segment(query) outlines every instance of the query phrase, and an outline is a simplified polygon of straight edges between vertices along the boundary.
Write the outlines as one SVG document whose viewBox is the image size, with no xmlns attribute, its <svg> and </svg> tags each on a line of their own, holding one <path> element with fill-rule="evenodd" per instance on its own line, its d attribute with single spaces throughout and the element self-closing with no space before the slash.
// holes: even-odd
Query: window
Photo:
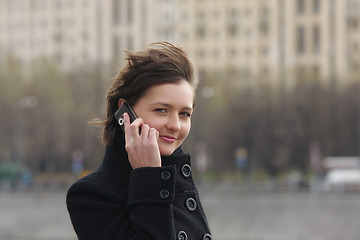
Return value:
<svg viewBox="0 0 360 240">
<path fill-rule="evenodd" d="M 358 29 L 359 23 L 358 18 L 354 17 L 349 17 L 347 21 L 348 28 L 352 30 L 356 30 Z"/>
<path fill-rule="evenodd" d="M 227 24 L 227 32 L 228 36 L 233 37 L 235 37 L 237 34 L 237 25 L 233 23 L 229 24 L 231 23 Z"/>
<path fill-rule="evenodd" d="M 249 47 L 248 45 L 245 51 L 245 55 L 247 58 L 251 57 L 252 53 L 250 45 Z"/>
<path fill-rule="evenodd" d="M 244 30 L 244 35 L 248 38 L 250 38 L 252 34 L 251 28 L 250 27 L 246 27 Z"/>
<path fill-rule="evenodd" d="M 263 7 L 260 11 L 259 29 L 260 34 L 263 36 L 267 36 L 268 35 L 268 31 L 269 13 L 269 9 L 267 7 Z"/>
<path fill-rule="evenodd" d="M 321 41 L 320 27 L 318 25 L 314 25 L 316 26 L 313 26 L 313 52 L 316 54 L 320 53 Z"/>
<path fill-rule="evenodd" d="M 228 51 L 228 55 L 232 58 L 236 58 L 237 54 L 237 49 L 234 47 L 230 48 Z"/>
<path fill-rule="evenodd" d="M 130 51 L 134 49 L 134 41 L 133 36 L 129 35 L 127 37 L 128 45 L 127 49 L 131 50 Z"/>
<path fill-rule="evenodd" d="M 296 31 L 296 52 L 300 55 L 304 54 L 305 50 L 305 28 L 302 26 L 298 26 Z"/>
<path fill-rule="evenodd" d="M 158 33 L 160 37 L 161 38 L 165 40 L 169 40 L 171 41 L 173 39 L 174 33 L 172 28 L 166 27 L 168 28 L 164 28 L 160 30 L 159 31 Z"/>
<path fill-rule="evenodd" d="M 120 24 L 121 20 L 120 8 L 120 4 L 119 0 L 113 0 L 113 24 L 116 25 Z"/>
<path fill-rule="evenodd" d="M 261 54 L 263 57 L 267 57 L 269 52 L 269 51 L 267 46 L 263 46 L 261 49 Z"/>
<path fill-rule="evenodd" d="M 56 7 L 57 9 L 61 9 L 62 8 L 62 4 L 61 0 L 58 0 L 56 3 Z"/>
<path fill-rule="evenodd" d="M 203 26 L 198 26 L 196 29 L 196 34 L 197 38 L 202 39 L 206 38 L 205 37 L 205 32 L 206 34 L 205 27 Z"/>
<path fill-rule="evenodd" d="M 269 9 L 267 7 L 263 7 L 260 12 L 261 17 L 264 19 L 268 19 L 269 15 Z"/>
<path fill-rule="evenodd" d="M 231 9 L 227 12 L 229 12 L 227 16 L 228 16 L 228 21 L 231 22 L 236 22 L 237 20 L 237 14 L 238 16 L 237 11 L 236 9 Z"/>
<path fill-rule="evenodd" d="M 201 49 L 197 51 L 196 54 L 199 59 L 204 59 L 205 57 L 205 51 L 202 49 Z"/>
<path fill-rule="evenodd" d="M 352 49 L 355 51 L 353 52 L 358 52 L 359 50 L 359 44 L 357 42 L 353 42 L 352 47 Z"/>
<path fill-rule="evenodd" d="M 316 65 L 312 65 L 314 66 L 311 66 L 310 73 L 310 77 L 314 79 L 320 79 L 320 66 Z"/>
<path fill-rule="evenodd" d="M 133 10 L 134 12 L 133 5 L 133 0 L 128 0 L 127 3 L 127 20 L 128 24 L 132 24 L 133 20 Z"/>
<path fill-rule="evenodd" d="M 186 31 L 185 31 L 181 32 L 180 36 L 181 34 L 181 39 L 185 41 L 189 39 L 189 33 Z"/>
<path fill-rule="evenodd" d="M 196 15 L 196 21 L 199 23 L 203 23 L 205 20 L 205 13 L 203 11 L 199 11 Z"/>
<path fill-rule="evenodd" d="M 214 59 L 215 59 L 219 60 L 220 54 L 219 50 L 217 49 L 216 48 L 213 52 Z"/>
<path fill-rule="evenodd" d="M 212 33 L 214 39 L 219 39 L 220 37 L 220 32 L 216 30 L 215 29 Z"/>
<path fill-rule="evenodd" d="M 195 34 L 198 38 L 202 39 L 204 38 L 206 33 L 205 26 L 204 21 L 205 23 L 205 13 L 203 11 L 199 11 L 196 16 L 196 23 Z"/>
<path fill-rule="evenodd" d="M 320 0 L 313 0 L 313 9 L 314 13 L 319 13 L 320 11 Z"/>
<path fill-rule="evenodd" d="M 295 75 L 296 73 L 295 78 L 296 78 L 298 82 L 300 82 L 304 80 L 306 76 L 306 70 L 305 66 L 301 65 L 300 65 L 296 67 L 295 70 Z"/>
<path fill-rule="evenodd" d="M 303 14 L 305 11 L 305 0 L 297 0 L 297 13 L 299 14 Z"/>
<path fill-rule="evenodd" d="M 120 52 L 121 46 L 120 48 L 121 42 L 119 41 L 121 41 L 119 36 L 114 36 L 113 39 L 112 53 L 114 54 L 114 60 L 117 61 L 118 61 L 118 60 L 120 56 Z"/>
<path fill-rule="evenodd" d="M 58 52 L 54 55 L 55 61 L 57 61 L 58 64 L 62 64 L 61 63 L 63 59 L 63 57 L 61 53 L 59 52 Z"/>
<path fill-rule="evenodd" d="M 259 24 L 259 31 L 262 37 L 263 36 L 267 36 L 268 34 L 268 23 L 265 21 L 261 21 Z"/>
<path fill-rule="evenodd" d="M 220 15 L 220 14 L 218 10 L 214 10 L 213 13 L 213 18 L 215 19 L 219 19 Z"/>
<path fill-rule="evenodd" d="M 264 77 L 268 77 L 269 73 L 269 68 L 267 66 L 263 66 L 262 68 L 261 66 L 260 75 L 262 75 Z"/>
<path fill-rule="evenodd" d="M 247 8 L 246 10 L 245 8 L 245 13 L 244 13 L 246 17 L 250 17 L 251 15 L 251 9 Z"/>
</svg>

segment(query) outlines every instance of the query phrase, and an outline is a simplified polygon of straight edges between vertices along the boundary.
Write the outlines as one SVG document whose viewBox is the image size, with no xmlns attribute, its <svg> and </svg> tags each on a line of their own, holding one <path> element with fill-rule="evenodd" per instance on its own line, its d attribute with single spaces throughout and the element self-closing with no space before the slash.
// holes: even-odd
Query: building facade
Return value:
<svg viewBox="0 0 360 240">
<path fill-rule="evenodd" d="M 99 1 L 95 0 L 77 1 L 69 1 L 65 0 L 59 1 L 33 0 L 29 1 L 15 0 L 5 0 L 0 2 L 0 49 L 4 58 L 8 54 L 13 54 L 18 58 L 26 65 L 36 59 L 44 57 L 58 64 L 63 68 L 68 69 L 79 66 L 85 62 L 100 61 L 106 60 L 106 56 L 102 53 L 101 39 L 103 35 L 102 30 L 101 13 L 98 7 Z"/>
<path fill-rule="evenodd" d="M 179 42 L 189 50 L 201 68 L 234 70 L 241 77 L 245 79 L 259 81 L 263 79 L 290 84 L 296 79 L 319 78 L 326 82 L 335 79 L 343 80 L 359 78 L 360 16 L 360 0 L 227 0 L 223 1 L 205 0 L 178 0 L 180 15 L 178 30 L 180 31 L 178 36 Z"/>
<path fill-rule="evenodd" d="M 166 40 L 181 45 L 193 59 L 198 68 L 233 72 L 240 78 L 250 82 L 265 81 L 288 84 L 298 79 L 319 78 L 326 82 L 336 79 L 345 81 L 358 78 L 360 73 L 360 0 L 145 0 L 2 0 L 0 4 L 0 60 L 8 53 L 14 54 L 26 64 L 40 57 L 47 57 L 65 69 L 83 66 L 92 63 L 119 64 L 124 55 L 124 49 L 139 50 L 154 41 Z"/>
</svg>

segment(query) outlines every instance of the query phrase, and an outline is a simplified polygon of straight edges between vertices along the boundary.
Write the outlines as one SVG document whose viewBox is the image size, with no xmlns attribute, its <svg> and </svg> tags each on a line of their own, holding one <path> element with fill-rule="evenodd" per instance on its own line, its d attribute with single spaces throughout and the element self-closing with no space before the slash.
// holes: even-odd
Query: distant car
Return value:
<svg viewBox="0 0 360 240">
<path fill-rule="evenodd" d="M 309 185 L 305 177 L 301 172 L 297 171 L 293 171 L 288 175 L 286 184 L 287 184 L 288 189 L 293 190 L 304 190 L 309 188 Z"/>
<path fill-rule="evenodd" d="M 11 162 L 0 162 L 0 188 L 4 183 L 11 184 L 9 185 L 13 188 L 16 187 L 20 180 L 21 174 L 21 168 L 19 164 Z"/>
<path fill-rule="evenodd" d="M 360 169 L 331 169 L 333 170 L 329 170 L 325 177 L 324 184 L 325 189 L 327 190 L 331 190 L 352 191 L 360 191 Z"/>
</svg>

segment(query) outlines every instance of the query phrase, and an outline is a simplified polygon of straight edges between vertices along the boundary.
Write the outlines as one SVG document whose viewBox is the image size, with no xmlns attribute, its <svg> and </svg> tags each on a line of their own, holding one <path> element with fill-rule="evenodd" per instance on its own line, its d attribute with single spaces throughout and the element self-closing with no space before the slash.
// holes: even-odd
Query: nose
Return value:
<svg viewBox="0 0 360 240">
<path fill-rule="evenodd" d="M 167 123 L 167 128 L 173 131 L 179 131 L 181 128 L 179 116 L 174 114 L 175 115 L 170 116 Z"/>
</svg>

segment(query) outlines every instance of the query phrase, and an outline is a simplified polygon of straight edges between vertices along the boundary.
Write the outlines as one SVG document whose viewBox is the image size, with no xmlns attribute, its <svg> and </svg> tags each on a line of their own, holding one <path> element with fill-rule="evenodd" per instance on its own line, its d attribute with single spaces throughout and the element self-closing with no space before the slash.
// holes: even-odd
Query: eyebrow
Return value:
<svg viewBox="0 0 360 240">
<path fill-rule="evenodd" d="M 167 107 L 172 108 L 174 107 L 170 104 L 162 102 L 158 101 L 160 102 L 151 103 L 150 105 L 161 105 Z M 193 110 L 193 108 L 191 107 L 185 107 L 181 109 L 185 110 Z"/>
</svg>

